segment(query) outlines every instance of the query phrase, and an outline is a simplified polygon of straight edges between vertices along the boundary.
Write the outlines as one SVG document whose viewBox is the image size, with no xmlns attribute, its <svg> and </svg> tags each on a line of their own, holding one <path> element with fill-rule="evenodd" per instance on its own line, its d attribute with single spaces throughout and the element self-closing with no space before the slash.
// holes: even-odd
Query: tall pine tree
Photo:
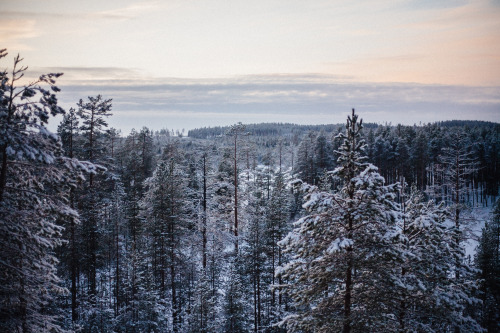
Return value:
<svg viewBox="0 0 500 333">
<path fill-rule="evenodd" d="M 339 152 L 338 167 L 332 174 L 342 180 L 342 187 L 335 193 L 322 192 L 315 186 L 302 184 L 302 188 L 306 193 L 304 206 L 308 214 L 296 222 L 294 230 L 280 242 L 285 252 L 290 253 L 293 259 L 279 269 L 279 275 L 289 282 L 285 289 L 294 302 L 296 313 L 285 318 L 282 322 L 291 331 L 342 332 L 390 331 L 394 330 L 393 318 L 394 314 L 391 293 L 397 271 L 394 264 L 401 256 L 394 240 L 399 236 L 395 223 L 400 217 L 399 206 L 395 203 L 396 185 L 386 186 L 383 179 L 377 172 L 376 167 L 365 163 L 364 149 L 365 145 L 361 137 L 362 125 L 354 111 L 347 121 L 346 133 L 339 136 L 344 141 Z"/>
</svg>

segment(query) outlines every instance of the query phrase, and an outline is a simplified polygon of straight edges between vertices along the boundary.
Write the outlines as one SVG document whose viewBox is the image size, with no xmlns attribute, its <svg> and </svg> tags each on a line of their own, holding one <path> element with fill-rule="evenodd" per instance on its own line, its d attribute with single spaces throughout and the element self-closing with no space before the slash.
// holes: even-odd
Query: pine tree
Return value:
<svg viewBox="0 0 500 333">
<path fill-rule="evenodd" d="M 227 134 L 231 138 L 232 152 L 232 159 L 233 173 L 234 181 L 233 179 L 234 191 L 234 223 L 232 229 L 234 233 L 235 245 L 235 255 L 239 254 L 238 253 L 238 244 L 239 232 L 238 217 L 239 219 L 238 210 L 239 206 L 238 201 L 238 180 L 239 172 L 238 165 L 239 149 L 240 141 L 242 137 L 248 135 L 245 131 L 245 127 L 240 121 L 240 123 L 233 125 L 230 129 Z"/>
<path fill-rule="evenodd" d="M 314 132 L 309 132 L 308 135 L 303 138 L 298 148 L 297 157 L 297 161 L 294 172 L 299 175 L 298 177 L 309 184 L 313 184 L 316 176 L 315 171 L 315 155 L 314 157 L 316 136 Z"/>
<path fill-rule="evenodd" d="M 162 157 L 153 175 L 147 182 L 148 190 L 143 201 L 148 220 L 148 227 L 152 237 L 151 250 L 156 283 L 161 299 L 170 296 L 172 327 L 173 332 L 179 332 L 181 328 L 182 317 L 181 301 L 183 296 L 181 286 L 183 282 L 182 274 L 182 267 L 187 263 L 185 256 L 188 236 L 193 229 L 185 214 L 185 196 L 183 191 L 185 175 L 180 163 L 181 156 L 176 144 L 170 144 L 165 149 Z"/>
<path fill-rule="evenodd" d="M 251 289 L 251 293 L 252 297 L 251 302 L 252 313 L 247 315 L 253 317 L 253 331 L 258 332 L 262 330 L 263 326 L 268 326 L 264 317 L 264 295 L 268 292 L 265 287 L 264 275 L 266 270 L 267 249 L 266 234 L 266 221 L 265 217 L 266 205 L 265 186 L 262 172 L 257 172 L 256 179 L 252 184 L 248 184 L 251 192 L 248 205 L 246 208 L 246 219 L 245 242 L 242 248 L 242 260 L 246 268 L 243 273 L 247 276 Z"/>
<path fill-rule="evenodd" d="M 443 203 L 435 205 L 433 201 L 425 201 L 422 193 L 413 186 L 408 199 L 403 204 L 404 215 L 400 225 L 402 232 L 402 249 L 405 255 L 401 266 L 400 277 L 397 282 L 395 288 L 399 293 L 400 299 L 398 313 L 399 330 L 403 332 L 440 332 L 449 330 L 459 323 L 460 330 L 464 332 L 475 332 L 480 331 L 480 326 L 471 318 L 464 314 L 465 304 L 478 304 L 479 300 L 472 296 L 476 290 L 472 278 L 472 271 L 462 259 L 459 266 L 456 265 L 456 258 L 463 258 L 463 250 L 456 246 L 454 228 L 449 226 L 449 213 Z M 457 281 L 454 276 L 455 270 L 460 270 L 461 280 Z"/>
<path fill-rule="evenodd" d="M 475 260 L 477 266 L 480 270 L 478 277 L 480 280 L 480 287 L 483 304 L 482 307 L 481 320 L 482 326 L 490 332 L 496 332 L 500 331 L 500 198 L 495 204 L 491 220 L 485 226 L 482 233 Z"/>
<path fill-rule="evenodd" d="M 71 285 L 70 289 L 71 295 L 71 301 L 72 323 L 76 322 L 78 318 L 77 307 L 77 278 L 79 262 L 77 232 L 77 225 L 72 221 L 66 231 L 69 234 L 64 237 L 69 242 L 69 256 L 65 253 L 59 256 L 62 260 L 62 264 L 69 268 L 70 272 Z M 58 135 L 60 136 L 62 145 L 66 156 L 73 158 L 77 149 L 75 142 L 79 131 L 79 122 L 74 108 L 70 108 L 67 114 L 63 115 L 63 119 L 58 127 Z M 71 189 L 70 194 L 70 207 L 75 210 L 75 189 Z M 65 246 L 62 251 L 66 250 Z"/>
<path fill-rule="evenodd" d="M 470 176 L 477 171 L 477 163 L 473 155 L 470 144 L 467 137 L 463 131 L 456 131 L 451 133 L 450 138 L 450 145 L 442 149 L 442 153 L 439 158 L 444 174 L 442 186 L 446 195 L 446 200 L 449 205 L 453 206 L 455 227 L 458 229 L 463 228 L 461 218 L 461 213 L 466 205 L 466 199 L 465 195 L 468 190 L 467 185 Z"/>
<path fill-rule="evenodd" d="M 89 306 L 95 306 L 97 287 L 98 252 L 100 247 L 99 234 L 99 212 L 100 198 L 104 193 L 98 184 L 95 183 L 95 178 L 94 174 L 90 174 L 88 184 L 83 190 L 79 199 L 79 205 L 86 208 L 81 213 L 83 221 L 82 230 L 84 236 L 83 245 L 85 249 L 85 254 L 83 262 L 84 268 L 88 282 Z M 103 100 L 102 95 L 95 97 L 88 97 L 88 102 L 85 102 L 81 99 L 77 104 L 78 107 L 77 114 L 81 119 L 81 123 L 80 130 L 85 139 L 82 157 L 87 159 L 93 163 L 105 164 L 102 157 L 105 152 L 105 146 L 102 140 L 104 135 L 103 129 L 107 127 L 106 117 L 110 116 L 111 104 L 111 99 Z"/>
<path fill-rule="evenodd" d="M 67 157 L 73 158 L 75 154 L 75 147 L 74 143 L 75 139 L 78 134 L 79 130 L 79 121 L 76 115 L 75 108 L 71 108 L 63 117 L 63 119 L 58 127 L 58 134 L 61 138 L 61 142 Z"/>
<path fill-rule="evenodd" d="M 289 227 L 288 223 L 290 218 L 290 199 L 285 179 L 285 175 L 280 172 L 276 176 L 273 185 L 273 189 L 266 214 L 267 230 L 266 234 L 267 246 L 267 253 L 270 263 L 268 266 L 269 273 L 271 277 L 271 300 L 272 316 L 271 321 L 274 323 L 281 320 L 284 312 L 285 300 L 283 296 L 282 290 L 273 287 L 277 285 L 280 286 L 283 282 L 281 277 L 275 275 L 276 268 L 281 266 L 285 261 L 284 255 L 282 249 L 278 246 L 278 242 L 289 232 Z"/>
<path fill-rule="evenodd" d="M 55 80 L 63 74 L 47 74 L 26 85 L 18 85 L 27 68 L 21 65 L 22 60 L 18 55 L 14 60 L 14 65 L 10 77 L 6 71 L 0 73 L 0 158 L 2 162 L 0 172 L 0 306 L 0 330 L 7 332 L 56 332 L 61 330 L 54 309 L 54 296 L 64 292 L 56 273 L 57 260 L 54 254 L 54 249 L 62 243 L 61 235 L 64 228 L 61 223 L 78 224 L 78 214 L 69 205 L 69 191 L 76 186 L 77 179 L 83 177 L 82 171 L 96 172 L 94 166 L 89 163 L 82 163 L 74 159 L 65 158 L 57 135 L 48 131 L 46 127 L 49 117 L 65 113 L 57 104 Z M 7 55 L 6 50 L 0 50 L 0 59 Z"/>
<path fill-rule="evenodd" d="M 233 333 L 241 333 L 248 332 L 248 328 L 250 328 L 250 312 L 248 304 L 245 301 L 245 295 L 249 294 L 247 289 L 248 283 L 244 279 L 244 270 L 242 256 L 229 255 L 226 267 L 226 279 L 224 287 L 225 292 L 223 308 L 224 315 L 223 330 L 224 332 Z"/>
<path fill-rule="evenodd" d="M 319 184 L 321 176 L 326 172 L 333 170 L 333 152 L 332 148 L 325 135 L 324 131 L 321 131 L 317 137 L 314 149 L 314 156 L 315 160 L 314 163 L 315 171 L 314 169 L 315 179 L 315 184 Z"/>
<path fill-rule="evenodd" d="M 418 189 L 423 190 L 427 181 L 426 168 L 428 160 L 428 139 L 424 133 L 420 131 L 417 135 L 413 142 L 411 153 L 411 164 L 413 167 L 413 180 L 414 178 Z"/>
<path fill-rule="evenodd" d="M 112 100 L 110 99 L 104 100 L 101 95 L 95 97 L 89 96 L 87 102 L 84 102 L 81 98 L 77 105 L 78 107 L 77 114 L 81 119 L 81 125 L 80 129 L 87 138 L 85 145 L 85 151 L 84 156 L 91 162 L 96 162 L 105 151 L 105 147 L 102 141 L 103 131 L 108 125 L 105 118 L 111 116 Z M 91 174 L 89 178 L 89 186 L 93 187 L 93 175 Z"/>
<path fill-rule="evenodd" d="M 394 243 L 399 234 L 394 223 L 399 219 L 399 206 L 394 202 L 396 186 L 384 186 L 384 180 L 373 165 L 366 164 L 363 150 L 365 146 L 360 134 L 362 126 L 353 110 L 352 116 L 348 117 L 345 135 L 339 135 L 343 142 L 339 152 L 338 167 L 332 174 L 343 181 L 342 188 L 334 194 L 319 191 L 317 187 L 305 184 L 301 186 L 306 193 L 304 206 L 309 214 L 295 222 L 295 229 L 279 243 L 294 258 L 279 269 L 279 275 L 288 282 L 286 290 L 294 302 L 296 313 L 285 318 L 282 323 L 291 331 L 342 332 L 360 331 L 394 331 L 393 319 L 394 315 L 391 293 L 397 271 L 394 263 L 400 260 L 401 255 Z"/>
</svg>

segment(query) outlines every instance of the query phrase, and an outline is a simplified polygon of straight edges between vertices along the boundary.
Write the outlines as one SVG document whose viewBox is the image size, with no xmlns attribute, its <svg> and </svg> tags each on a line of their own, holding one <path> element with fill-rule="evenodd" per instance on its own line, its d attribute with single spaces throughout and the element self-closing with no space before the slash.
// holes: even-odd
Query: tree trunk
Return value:
<svg viewBox="0 0 500 333">
<path fill-rule="evenodd" d="M 119 234 L 118 219 L 116 219 L 115 224 L 115 235 L 116 257 L 116 273 L 115 271 L 116 277 L 116 290 L 115 288 L 116 296 L 116 303 L 115 314 L 117 317 L 120 307 L 120 262 L 119 257 L 120 253 L 119 248 Z"/>
<path fill-rule="evenodd" d="M 351 321 L 350 317 L 351 313 L 351 302 L 352 280 L 352 272 L 353 266 L 352 257 L 352 253 L 348 251 L 348 263 L 346 271 L 346 283 L 345 281 L 346 289 L 344 299 L 344 316 L 343 333 L 350 333 L 351 329 Z"/>
<path fill-rule="evenodd" d="M 203 267 L 204 272 L 207 267 L 207 181 L 206 158 L 206 153 L 203 156 L 203 211 L 202 224 L 203 222 L 202 231 L 202 247 L 203 261 L 202 263 Z"/>
<path fill-rule="evenodd" d="M 234 139 L 234 186 L 235 190 L 234 195 L 234 203 L 235 201 L 234 210 L 234 226 L 235 246 L 235 255 L 239 254 L 238 253 L 238 193 L 238 185 L 237 164 L 237 134 L 235 134 Z"/>
<path fill-rule="evenodd" d="M 72 257 L 71 264 L 71 297 L 72 321 L 74 322 L 78 320 L 77 307 L 77 287 L 76 283 L 77 275 L 77 254 L 75 240 L 75 223 L 71 220 L 71 259 Z"/>
<path fill-rule="evenodd" d="M 7 144 L 4 144 L 1 149 L 2 155 L 2 162 L 0 174 L 0 202 L 3 200 L 3 196 L 6 185 L 7 171 Z"/>
</svg>

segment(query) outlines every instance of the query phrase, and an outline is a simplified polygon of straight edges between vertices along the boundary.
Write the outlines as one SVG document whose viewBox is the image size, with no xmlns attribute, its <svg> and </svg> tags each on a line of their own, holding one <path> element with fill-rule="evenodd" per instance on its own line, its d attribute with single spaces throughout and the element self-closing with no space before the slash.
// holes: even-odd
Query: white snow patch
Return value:
<svg viewBox="0 0 500 333">
<path fill-rule="evenodd" d="M 353 240 L 352 239 L 344 238 L 336 238 L 330 245 L 326 251 L 328 254 L 332 254 L 336 252 L 338 252 L 345 248 L 350 247 L 354 244 Z"/>
</svg>

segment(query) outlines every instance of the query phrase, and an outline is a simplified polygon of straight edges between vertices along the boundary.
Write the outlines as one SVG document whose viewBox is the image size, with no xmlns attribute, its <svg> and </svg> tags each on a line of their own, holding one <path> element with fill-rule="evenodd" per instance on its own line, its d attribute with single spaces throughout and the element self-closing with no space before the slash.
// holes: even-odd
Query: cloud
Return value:
<svg viewBox="0 0 500 333">
<path fill-rule="evenodd" d="M 135 18 L 143 14 L 157 9 L 161 7 L 160 1 L 141 1 L 139 2 L 135 2 L 129 5 L 109 10 L 98 11 L 78 10 L 76 6 L 62 6 L 54 11 L 21 9 L 17 10 L 4 10 L 0 13 L 0 17 L 16 19 L 30 19 L 34 20 L 45 19 L 64 19 L 69 20 L 80 19 L 93 20 L 98 19 L 123 20 L 127 20 Z"/>
<path fill-rule="evenodd" d="M 428 12 L 433 11 L 437 14 L 433 15 L 429 15 L 429 18 L 415 24 L 409 24 L 405 27 L 413 27 L 421 29 L 443 30 L 450 29 L 456 30 L 458 28 L 466 29 L 466 27 L 475 31 L 479 30 L 484 31 L 492 26 L 498 26 L 498 20 L 500 12 L 500 7 L 494 5 L 494 3 L 488 0 L 477 0 L 475 1 L 462 3 L 454 8 L 440 8 L 439 10 L 427 9 Z"/>
<path fill-rule="evenodd" d="M 145 78 L 138 69 L 131 68 L 111 67 L 44 67 L 42 68 L 35 68 L 33 73 L 37 76 L 43 73 L 52 72 L 64 73 L 63 79 L 65 83 L 72 84 L 83 84 L 84 81 L 89 81 L 97 85 L 97 81 L 103 81 L 104 84 L 109 84 L 113 81 L 122 81 L 132 83 L 136 80 Z"/>
<path fill-rule="evenodd" d="M 40 32 L 35 28 L 36 21 L 31 19 L 2 19 L 2 23 L 0 26 L 0 43 L 4 47 L 11 49 L 20 50 L 28 50 L 31 48 L 25 43 L 21 41 L 39 36 Z"/>
<path fill-rule="evenodd" d="M 96 12 L 89 15 L 92 17 L 109 19 L 120 20 L 127 20 L 135 18 L 139 16 L 143 13 L 157 9 L 159 6 L 159 1 L 147 1 L 145 2 L 140 2 L 129 5 L 125 7 L 111 10 Z"/>
<path fill-rule="evenodd" d="M 284 74 L 278 75 L 258 75 L 213 79 L 180 79 L 174 78 L 106 80 L 99 82 L 84 80 L 59 85 L 62 90 L 59 99 L 65 108 L 74 107 L 78 99 L 99 94 L 113 99 L 113 126 L 127 130 L 145 125 L 154 129 L 165 127 L 190 128 L 228 124 L 240 121 L 248 123 L 263 122 L 286 122 L 306 124 L 333 123 L 343 123 L 346 113 L 354 106 L 366 121 L 380 123 L 387 122 L 409 124 L 454 119 L 498 121 L 498 114 L 500 110 L 500 87 L 491 87 L 387 83 L 363 83 L 345 80 L 333 76 L 310 74 Z M 127 70 L 112 68 L 106 71 L 112 74 L 128 74 Z M 99 69 L 79 69 L 94 71 Z"/>
</svg>

